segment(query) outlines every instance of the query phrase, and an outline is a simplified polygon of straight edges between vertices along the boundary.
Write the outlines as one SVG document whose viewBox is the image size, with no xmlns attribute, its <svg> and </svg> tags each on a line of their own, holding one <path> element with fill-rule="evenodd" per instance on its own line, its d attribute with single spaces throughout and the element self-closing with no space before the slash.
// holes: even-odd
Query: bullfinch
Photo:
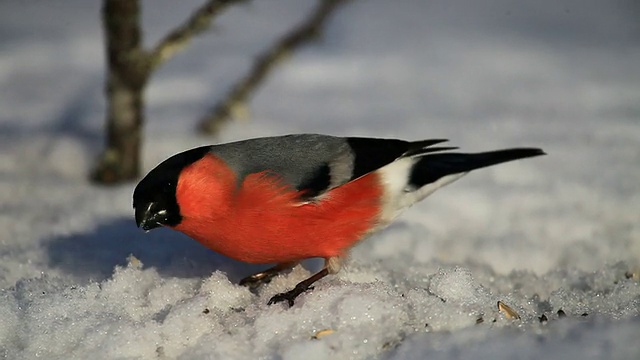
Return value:
<svg viewBox="0 0 640 360">
<path fill-rule="evenodd" d="M 276 265 L 268 269 L 242 279 L 239 283 L 254 288 L 269 281 L 278 274 L 292 268 L 306 258 L 324 258 L 324 268 L 288 291 L 274 295 L 268 303 L 286 302 L 291 306 L 299 295 L 310 289 L 312 284 L 325 276 L 338 272 L 351 247 L 390 224 L 403 210 L 473 170 L 509 161 L 543 155 L 543 150 L 536 148 L 515 148 L 477 153 L 459 153 L 452 147 L 433 146 L 447 140 L 439 139 L 415 141 L 357 137 L 339 137 L 316 134 L 297 134 L 292 135 L 258 138 L 224 144 L 198 147 L 172 156 L 155 167 L 136 186 L 133 196 L 136 224 L 146 231 L 163 226 L 182 232 L 214 251 L 242 262 Z"/>
</svg>

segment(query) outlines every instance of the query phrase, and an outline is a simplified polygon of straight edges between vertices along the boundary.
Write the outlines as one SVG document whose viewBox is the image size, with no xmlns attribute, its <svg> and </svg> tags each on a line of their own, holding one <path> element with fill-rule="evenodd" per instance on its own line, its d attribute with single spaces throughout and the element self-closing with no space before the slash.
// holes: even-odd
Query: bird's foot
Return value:
<svg viewBox="0 0 640 360">
<path fill-rule="evenodd" d="M 299 286 L 302 284 L 298 284 L 295 288 L 287 292 L 281 293 L 275 295 L 269 300 L 268 305 L 272 305 L 281 302 L 286 301 L 291 308 L 294 304 L 294 300 L 301 294 L 307 291 L 315 289 L 313 286 Z"/>
<path fill-rule="evenodd" d="M 260 272 L 262 273 L 257 273 L 246 277 L 240 280 L 239 285 L 248 287 L 252 291 L 258 288 L 263 284 L 267 284 L 278 274 L 274 272 L 272 273 L 264 272 Z"/>
<path fill-rule="evenodd" d="M 287 292 L 274 295 L 269 301 L 267 305 L 271 305 L 279 302 L 286 301 L 290 307 L 294 305 L 294 300 L 301 294 L 305 292 L 314 288 L 312 284 L 329 274 L 328 268 L 324 267 L 322 270 L 297 284 L 293 289 Z"/>
<path fill-rule="evenodd" d="M 239 285 L 243 286 L 247 286 L 253 292 L 258 289 L 262 285 L 267 284 L 277 275 L 281 273 L 289 270 L 294 267 L 298 263 L 292 262 L 286 263 L 280 263 L 273 267 L 266 270 L 246 277 L 240 280 Z"/>
</svg>

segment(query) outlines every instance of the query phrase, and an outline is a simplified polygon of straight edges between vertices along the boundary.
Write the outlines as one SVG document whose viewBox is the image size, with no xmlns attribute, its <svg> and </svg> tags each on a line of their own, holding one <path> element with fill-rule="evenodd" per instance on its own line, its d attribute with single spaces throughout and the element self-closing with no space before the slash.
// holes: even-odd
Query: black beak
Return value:
<svg viewBox="0 0 640 360">
<path fill-rule="evenodd" d="M 144 206 L 136 207 L 135 212 L 136 225 L 146 231 L 162 226 L 167 220 L 167 210 L 163 208 L 156 202 L 152 202 Z"/>
</svg>

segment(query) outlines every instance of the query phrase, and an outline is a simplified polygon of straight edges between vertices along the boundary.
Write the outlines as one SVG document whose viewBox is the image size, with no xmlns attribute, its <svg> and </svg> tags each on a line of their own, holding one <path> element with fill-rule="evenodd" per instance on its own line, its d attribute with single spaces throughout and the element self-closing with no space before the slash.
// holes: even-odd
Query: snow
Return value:
<svg viewBox="0 0 640 360">
<path fill-rule="evenodd" d="M 529 1 L 359 1 L 351 3 L 332 20 L 320 43 L 303 49 L 276 71 L 250 104 L 252 120 L 231 124 L 216 141 L 193 134 L 197 120 L 245 69 L 259 50 L 303 16 L 314 5 L 314 1 L 282 0 L 241 5 L 218 19 L 211 33 L 204 35 L 155 74 L 148 90 L 144 158 L 146 170 L 173 153 L 201 144 L 259 136 L 303 132 L 416 139 L 449 137 L 452 145 L 475 151 L 514 146 L 540 146 L 550 155 L 480 170 L 440 190 L 402 215 L 388 229 L 357 245 L 343 271 L 322 281 L 288 310 L 284 304 L 265 305 L 273 294 L 287 290 L 319 268 L 319 261 L 309 261 L 288 275 L 278 277 L 255 294 L 235 284 L 241 278 L 264 267 L 239 263 L 214 253 L 178 233 L 162 229 L 146 234 L 135 227 L 131 205 L 132 184 L 102 189 L 86 182 L 86 174 L 102 145 L 104 65 L 98 2 L 71 0 L 54 4 L 42 1 L 0 2 L 0 271 L 0 356 L 10 359 L 126 358 L 403 359 L 640 359 L 640 221 L 640 67 L 639 7 L 635 2 Z M 200 1 L 144 1 L 145 40 L 151 44 L 184 18 Z M 496 306 L 499 300 L 513 309 L 521 319 L 510 318 Z"/>
</svg>

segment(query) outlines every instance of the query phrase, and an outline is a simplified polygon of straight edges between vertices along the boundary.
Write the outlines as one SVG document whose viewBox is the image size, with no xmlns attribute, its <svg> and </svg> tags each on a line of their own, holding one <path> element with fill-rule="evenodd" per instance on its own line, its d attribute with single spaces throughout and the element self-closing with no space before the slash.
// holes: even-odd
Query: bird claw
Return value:
<svg viewBox="0 0 640 360">
<path fill-rule="evenodd" d="M 280 263 L 273 267 L 258 273 L 253 274 L 244 278 L 239 281 L 239 285 L 249 287 L 250 291 L 254 292 L 262 285 L 270 283 L 273 278 L 285 271 L 288 271 L 298 263 Z"/>
<path fill-rule="evenodd" d="M 272 305 L 281 302 L 286 301 L 291 308 L 294 304 L 294 300 L 301 294 L 307 291 L 315 289 L 311 286 L 306 288 L 298 287 L 284 293 L 280 293 L 275 295 L 268 301 L 267 305 Z"/>
<path fill-rule="evenodd" d="M 256 289 L 262 285 L 270 283 L 275 274 L 271 276 L 266 276 L 262 273 L 258 273 L 244 278 L 239 281 L 239 285 L 249 287 L 251 290 Z"/>
<path fill-rule="evenodd" d="M 272 305 L 280 302 L 287 301 L 287 302 L 290 308 L 294 305 L 294 299 L 298 296 L 296 295 L 291 294 L 291 292 L 287 292 L 285 293 L 280 293 L 275 295 L 268 301 L 267 305 Z"/>
</svg>

